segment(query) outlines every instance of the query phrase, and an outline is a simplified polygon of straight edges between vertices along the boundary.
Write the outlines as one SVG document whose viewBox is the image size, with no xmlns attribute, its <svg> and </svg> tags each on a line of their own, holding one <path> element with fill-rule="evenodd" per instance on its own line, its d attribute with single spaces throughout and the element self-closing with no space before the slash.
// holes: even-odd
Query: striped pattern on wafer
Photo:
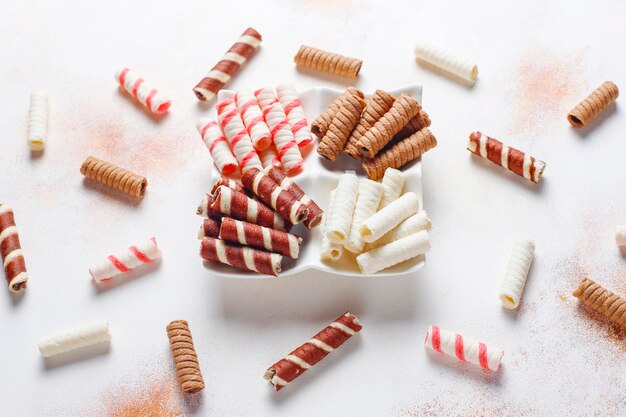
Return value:
<svg viewBox="0 0 626 417">
<path fill-rule="evenodd" d="M 201 119 L 197 125 L 197 129 L 204 143 L 211 155 L 215 164 L 221 173 L 226 174 L 233 173 L 239 168 L 239 164 L 226 138 L 223 134 L 217 122 L 210 119 Z"/>
<path fill-rule="evenodd" d="M 0 203 L 0 254 L 3 260 L 3 266 L 10 291 L 16 293 L 23 291 L 27 287 L 28 276 L 22 251 L 13 211 L 8 205 Z"/>
<path fill-rule="evenodd" d="M 271 145 L 272 141 L 271 133 L 264 119 L 263 115 L 256 98 L 252 92 L 244 91 L 237 91 L 234 97 L 236 105 L 247 129 L 255 149 L 262 151 L 266 149 Z"/>
<path fill-rule="evenodd" d="M 225 94 L 223 98 L 220 96 L 221 101 L 217 104 L 216 108 L 220 125 L 229 142 L 234 154 L 238 161 L 242 172 L 246 172 L 249 168 L 257 168 L 262 169 L 261 162 L 256 151 L 253 146 L 251 139 L 235 104 L 233 94 Z"/>
<path fill-rule="evenodd" d="M 136 73 L 128 68 L 124 68 L 115 75 L 115 78 L 123 89 L 138 101 L 152 113 L 157 114 L 163 114 L 167 112 L 171 105 L 171 101 L 163 96 L 158 90 L 154 88 Z"/>
<path fill-rule="evenodd" d="M 229 218 L 224 218 L 219 229 L 219 236 L 211 236 L 227 241 L 258 248 L 283 255 L 294 259 L 298 259 L 302 239 L 301 237 L 291 234 L 250 223 Z M 205 223 L 204 230 L 213 233 L 214 229 L 213 224 L 209 229 Z"/>
<path fill-rule="evenodd" d="M 90 267 L 89 271 L 94 280 L 98 282 L 105 281 L 117 275 L 128 272 L 143 264 L 146 264 L 160 258 L 162 255 L 161 251 L 157 244 L 156 239 L 153 237 L 148 240 L 138 245 L 131 246 L 125 250 L 110 255 Z"/>
<path fill-rule="evenodd" d="M 277 98 L 283 107 L 298 146 L 304 147 L 313 141 L 312 136 L 302 105 L 302 104 L 294 85 L 292 84 L 282 84 L 276 87 Z"/>
<path fill-rule="evenodd" d="M 207 237 L 202 240 L 201 245 L 200 254 L 203 259 L 229 265 L 239 269 L 247 270 L 263 274 L 277 276 L 280 272 L 282 268 L 282 255 L 242 246 L 230 244 L 221 240 Z"/>
</svg>

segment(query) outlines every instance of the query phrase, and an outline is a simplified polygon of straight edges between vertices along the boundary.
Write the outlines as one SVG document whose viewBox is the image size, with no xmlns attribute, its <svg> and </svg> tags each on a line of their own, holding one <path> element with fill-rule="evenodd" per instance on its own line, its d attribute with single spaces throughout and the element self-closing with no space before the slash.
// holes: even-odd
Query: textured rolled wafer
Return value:
<svg viewBox="0 0 626 417">
<path fill-rule="evenodd" d="M 477 65 L 473 63 L 452 54 L 438 46 L 421 40 L 416 46 L 415 51 L 416 58 L 421 61 L 425 61 L 434 66 L 442 69 L 446 72 L 461 78 L 469 82 L 474 83 L 478 77 L 478 70 Z"/>
<path fill-rule="evenodd" d="M 428 232 L 423 230 L 356 256 L 356 260 L 362 274 L 370 275 L 387 268 L 413 258 L 417 257 L 426 253 L 431 248 Z"/>
<path fill-rule="evenodd" d="M 130 195 L 138 198 L 142 198 L 145 192 L 148 183 L 146 178 L 108 162 L 90 156 L 85 159 L 80 168 L 81 174 L 90 179 L 116 189 Z"/>
<path fill-rule="evenodd" d="M 359 121 L 362 112 L 365 107 L 365 101 L 357 95 L 347 95 L 342 101 L 326 133 L 321 139 L 317 149 L 318 154 L 332 161 L 336 160 L 343 150 L 352 131 Z"/>
<path fill-rule="evenodd" d="M 262 36 L 253 28 L 248 28 L 243 33 L 222 58 L 194 88 L 193 90 L 198 99 L 203 100 L 210 101 L 214 99 L 217 93 L 240 69 L 252 56 L 258 48 L 262 40 Z"/>
<path fill-rule="evenodd" d="M 152 113 L 158 115 L 166 113 L 169 109 L 171 105 L 171 101 L 163 96 L 163 94 L 153 87 L 136 73 L 127 68 L 125 68 L 115 74 L 115 78 L 119 83 L 121 88 L 133 97 Z"/>
<path fill-rule="evenodd" d="M 225 186 L 234 190 L 247 194 L 248 192 L 241 183 L 234 180 L 230 178 L 224 176 L 220 176 L 220 177 L 214 184 L 211 190 L 210 194 L 214 196 L 217 190 L 220 186 Z"/>
<path fill-rule="evenodd" d="M 312 229 L 319 225 L 322 219 L 324 213 L 322 209 L 293 181 L 279 168 L 275 166 L 271 166 L 264 169 L 267 175 L 280 186 L 288 191 L 295 196 L 297 200 L 304 204 L 308 209 L 309 213 L 304 222 L 305 226 L 309 229 Z"/>
<path fill-rule="evenodd" d="M 166 327 L 167 333 L 179 383 L 183 392 L 188 393 L 196 393 L 204 389 L 205 385 L 201 372 L 191 333 L 187 321 L 183 320 L 176 320 L 169 323 Z"/>
<path fill-rule="evenodd" d="M 466 337 L 458 333 L 451 332 L 432 325 L 428 329 L 425 339 L 425 346 L 440 353 L 455 357 L 460 361 L 474 364 L 486 370 L 494 371 L 498 370 L 505 352 L 497 347 L 490 346 L 478 340 Z"/>
<path fill-rule="evenodd" d="M 327 223 L 325 234 L 331 242 L 344 245 L 349 235 L 354 211 L 358 195 L 359 180 L 354 173 L 348 172 L 341 175 L 339 179 L 331 211 L 328 214 L 328 225 Z"/>
<path fill-rule="evenodd" d="M 196 213 L 201 216 L 207 218 L 213 219 L 215 220 L 219 220 L 223 217 L 222 213 L 218 211 L 213 209 L 212 206 L 215 200 L 214 196 L 210 194 L 206 194 L 203 198 L 197 209 Z"/>
<path fill-rule="evenodd" d="M 469 151 L 502 167 L 516 174 L 536 183 L 540 180 L 546 164 L 542 161 L 530 156 L 523 152 L 508 146 L 499 141 L 480 132 L 474 132 L 470 134 L 467 148 Z"/>
<path fill-rule="evenodd" d="M 515 309 L 518 307 L 525 285 L 530 267 L 532 263 L 535 246 L 534 242 L 529 239 L 520 239 L 514 245 L 510 254 L 499 294 L 499 297 L 504 307 L 508 309 Z"/>
<path fill-rule="evenodd" d="M 272 145 L 263 151 L 262 150 L 259 154 L 263 168 L 265 169 L 272 166 L 277 167 L 282 167 L 280 160 L 278 156 L 278 151 L 273 143 Z"/>
<path fill-rule="evenodd" d="M 418 212 L 420 205 L 419 197 L 414 192 L 408 192 L 399 198 L 372 215 L 361 224 L 360 231 L 362 238 L 365 242 L 373 242 L 377 240 L 397 226 L 404 220 Z"/>
<path fill-rule="evenodd" d="M 30 99 L 28 126 L 28 144 L 31 150 L 36 151 L 40 151 L 44 149 L 47 143 L 49 107 L 48 96 L 46 92 L 42 90 L 36 90 L 31 94 Z"/>
<path fill-rule="evenodd" d="M 78 349 L 104 342 L 110 341 L 111 335 L 108 321 L 103 320 L 96 322 L 79 326 L 66 330 L 47 335 L 40 340 L 38 346 L 42 355 L 47 358 Z"/>
<path fill-rule="evenodd" d="M 326 108 L 324 112 L 317 117 L 311 124 L 311 131 L 320 138 L 325 135 L 330 125 L 344 98 L 350 95 L 355 95 L 364 100 L 364 95 L 362 91 L 350 86 L 348 89 L 339 96 Z"/>
<path fill-rule="evenodd" d="M 333 74 L 353 79 L 358 77 L 363 61 L 359 59 L 346 57 L 342 55 L 325 51 L 308 46 L 302 45 L 294 58 L 294 62 L 298 65 Z"/>
<path fill-rule="evenodd" d="M 383 194 L 378 209 L 380 210 L 399 198 L 402 193 L 406 180 L 406 175 L 402 172 L 393 168 L 387 168 L 384 172 L 381 183 L 383 187 Z"/>
<path fill-rule="evenodd" d="M 120 274 L 128 272 L 138 267 L 138 266 L 152 262 L 162 257 L 162 253 L 157 244 L 156 239 L 153 237 L 148 240 L 138 245 L 134 245 L 124 250 L 116 252 L 110 255 L 98 262 L 92 265 L 89 269 L 90 274 L 96 282 L 102 282 Z"/>
<path fill-rule="evenodd" d="M 626 246 L 626 225 L 618 225 L 616 228 L 615 238 L 617 246 L 624 247 Z"/>
<path fill-rule="evenodd" d="M 315 335 L 308 341 L 268 368 L 263 377 L 278 391 L 311 367 L 323 359 L 327 355 L 340 346 L 356 333 L 362 329 L 357 317 L 350 313 L 346 312 L 332 323 Z"/>
<path fill-rule="evenodd" d="M 322 238 L 320 246 L 320 259 L 325 260 L 336 261 L 340 259 L 343 253 L 343 245 L 331 242 L 327 237 L 327 233 L 329 220 L 328 216 L 325 216 L 323 222 L 323 231 Z M 329 196 L 329 202 L 327 211 L 330 213 L 334 204 L 336 190 L 332 190 Z"/>
<path fill-rule="evenodd" d="M 203 142 L 209 151 L 215 164 L 221 173 L 226 174 L 233 173 L 239 168 L 239 164 L 226 138 L 223 134 L 217 122 L 210 119 L 203 118 L 198 122 L 196 127 L 202 138 Z"/>
<path fill-rule="evenodd" d="M 293 84 L 280 84 L 276 88 L 277 97 L 283 108 L 287 117 L 296 141 L 299 147 L 304 147 L 313 141 L 312 136 L 298 93 Z"/>
<path fill-rule="evenodd" d="M 431 221 L 428 217 L 426 211 L 422 210 L 406 219 L 397 226 L 375 241 L 365 245 L 364 251 L 369 251 L 418 232 L 422 230 L 430 231 L 432 227 Z"/>
<path fill-rule="evenodd" d="M 272 142 L 272 138 L 270 130 L 265 121 L 263 115 L 256 98 L 252 92 L 248 91 L 237 91 L 234 97 L 236 105 L 247 129 L 255 149 L 262 151 L 268 148 Z"/>
<path fill-rule="evenodd" d="M 387 146 L 392 145 L 410 136 L 426 127 L 430 127 L 431 123 L 430 117 L 428 115 L 422 108 L 417 115 L 413 118 L 403 127 L 401 131 L 396 134 L 392 140 Z"/>
<path fill-rule="evenodd" d="M 3 267 L 9 290 L 14 293 L 22 292 L 26 288 L 29 277 L 26 268 L 22 250 L 12 208 L 5 204 L 0 203 L 0 255 L 3 261 Z"/>
<path fill-rule="evenodd" d="M 567 119 L 574 128 L 582 128 L 594 119 L 612 103 L 618 98 L 619 92 L 618 87 L 611 81 L 606 81 L 590 94 L 567 114 Z"/>
<path fill-rule="evenodd" d="M 604 288 L 590 279 L 584 278 L 580 283 L 578 287 L 573 293 L 581 302 L 591 309 L 601 314 L 613 322 L 623 327 L 626 327 L 626 299 L 618 296 L 612 292 Z"/>
<path fill-rule="evenodd" d="M 343 246 L 352 253 L 361 253 L 365 244 L 361 235 L 360 229 L 364 221 L 373 215 L 377 211 L 384 189 L 382 184 L 363 178 L 359 179 L 358 195 L 348 238 Z"/>
<path fill-rule="evenodd" d="M 230 218 L 224 218 L 222 221 L 218 238 L 226 241 L 239 243 L 245 246 L 250 246 L 276 253 L 295 259 L 299 257 L 299 252 L 302 241 L 301 237 L 284 232 L 272 229 L 254 224 L 237 220 Z"/>
<path fill-rule="evenodd" d="M 208 237 L 219 238 L 220 227 L 221 223 L 221 219 L 217 220 L 209 218 L 204 218 L 202 224 L 199 229 L 198 234 L 198 239 L 203 239 L 204 237 Z"/>
<path fill-rule="evenodd" d="M 242 246 L 229 244 L 221 240 L 207 237 L 202 240 L 200 254 L 203 259 L 221 263 L 235 267 L 235 268 L 247 270 L 263 274 L 277 276 L 280 272 L 282 268 L 282 255 Z"/>
<path fill-rule="evenodd" d="M 226 216 L 278 230 L 289 232 L 293 224 L 287 222 L 277 213 L 270 208 L 259 202 L 248 197 L 243 193 L 236 191 L 224 186 L 220 186 L 216 191 L 213 202 L 210 208 Z"/>
</svg>

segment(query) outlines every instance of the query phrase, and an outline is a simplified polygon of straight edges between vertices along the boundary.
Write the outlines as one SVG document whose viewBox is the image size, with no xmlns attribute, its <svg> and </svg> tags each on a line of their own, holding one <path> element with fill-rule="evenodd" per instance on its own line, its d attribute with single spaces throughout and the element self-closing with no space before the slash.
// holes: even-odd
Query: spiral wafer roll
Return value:
<svg viewBox="0 0 626 417">
<path fill-rule="evenodd" d="M 370 179 L 377 180 L 382 178 L 387 168 L 399 168 L 412 161 L 418 158 L 423 154 L 437 145 L 437 140 L 428 128 L 424 128 L 380 153 L 373 159 L 363 162 L 362 166 L 366 173 Z"/>
<path fill-rule="evenodd" d="M 176 320 L 169 323 L 166 328 L 172 354 L 176 369 L 176 373 L 183 392 L 188 393 L 196 393 L 204 389 L 204 383 L 199 364 L 198 358 L 195 350 L 191 333 L 187 321 L 183 320 Z"/>
<path fill-rule="evenodd" d="M 244 246 L 230 244 L 222 240 L 209 237 L 205 237 L 201 242 L 200 254 L 203 259 L 228 265 L 236 268 L 255 272 L 267 275 L 278 276 L 282 269 L 282 255 L 276 253 L 272 253 Z"/>
<path fill-rule="evenodd" d="M 28 276 L 21 246 L 12 208 L 5 204 L 0 203 L 0 256 L 3 261 L 3 266 L 10 291 L 16 293 L 22 292 L 27 287 Z"/>
<path fill-rule="evenodd" d="M 590 94 L 573 109 L 568 113 L 567 118 L 571 125 L 575 128 L 582 128 L 595 118 L 612 103 L 618 98 L 619 92 L 618 87 L 611 81 L 606 81 Z"/>
<path fill-rule="evenodd" d="M 338 111 L 343 99 L 349 95 L 355 95 L 364 100 L 364 96 L 363 92 L 353 87 L 350 87 L 332 102 L 323 113 L 318 116 L 311 124 L 311 131 L 317 136 L 321 138 L 325 135 L 332 120 L 336 112 Z"/>
<path fill-rule="evenodd" d="M 48 128 L 48 117 L 49 109 L 48 96 L 46 92 L 42 90 L 36 90 L 31 94 L 30 101 L 28 125 L 28 144 L 32 151 L 41 151 L 46 147 Z"/>
<path fill-rule="evenodd" d="M 294 62 L 298 65 L 333 74 L 349 78 L 357 78 L 363 62 L 361 59 L 349 58 L 342 55 L 325 51 L 308 46 L 302 45 L 294 58 Z"/>
<path fill-rule="evenodd" d="M 374 158 L 379 151 L 384 148 L 403 127 L 414 117 L 418 114 L 421 109 L 420 103 L 415 99 L 406 94 L 401 94 L 394 102 L 392 106 L 387 113 L 378 120 L 371 129 L 364 134 L 358 141 L 358 148 L 363 156 L 369 158 Z"/>
<path fill-rule="evenodd" d="M 431 121 L 428 114 L 422 109 L 417 115 L 408 122 L 406 126 L 403 127 L 401 131 L 396 134 L 390 143 L 395 143 L 410 136 L 414 133 L 422 129 L 431 125 Z"/>
<path fill-rule="evenodd" d="M 581 302 L 591 309 L 603 315 L 613 322 L 623 327 L 626 327 L 626 300 L 609 291 L 590 279 L 583 278 L 578 287 L 573 293 Z"/>
<path fill-rule="evenodd" d="M 343 98 L 339 109 L 336 113 L 325 135 L 320 141 L 317 151 L 320 155 L 332 161 L 336 160 L 344 148 L 352 131 L 359 121 L 362 112 L 366 104 L 364 100 L 357 95 L 349 95 Z"/>
<path fill-rule="evenodd" d="M 81 174 L 90 179 L 116 189 L 132 196 L 142 198 L 145 192 L 147 185 L 147 179 L 144 177 L 105 161 L 89 156 L 82 164 L 80 170 Z"/>
</svg>

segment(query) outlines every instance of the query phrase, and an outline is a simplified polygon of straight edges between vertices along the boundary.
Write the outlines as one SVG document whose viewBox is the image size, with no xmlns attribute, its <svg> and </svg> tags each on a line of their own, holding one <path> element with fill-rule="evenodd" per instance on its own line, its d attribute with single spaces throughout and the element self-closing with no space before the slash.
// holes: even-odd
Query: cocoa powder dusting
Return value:
<svg viewBox="0 0 626 417">
<path fill-rule="evenodd" d="M 105 399 L 106 415 L 109 417 L 177 417 L 183 415 L 177 393 L 175 391 L 176 387 L 170 385 L 165 383 L 155 383 L 143 390 L 128 390 L 125 388 L 113 393 L 106 394 Z"/>
</svg>

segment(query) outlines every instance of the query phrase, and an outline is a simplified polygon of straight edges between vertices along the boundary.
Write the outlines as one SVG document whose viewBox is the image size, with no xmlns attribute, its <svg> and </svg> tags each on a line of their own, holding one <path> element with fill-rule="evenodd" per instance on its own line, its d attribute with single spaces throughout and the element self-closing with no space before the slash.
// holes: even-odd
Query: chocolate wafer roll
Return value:
<svg viewBox="0 0 626 417">
<path fill-rule="evenodd" d="M 477 131 L 470 134 L 469 140 L 467 146 L 467 150 L 504 168 L 535 183 L 539 181 L 545 168 L 545 162 L 536 159 L 514 148 L 509 147 L 501 142 L 482 133 Z"/>
<path fill-rule="evenodd" d="M 406 126 L 403 127 L 401 131 L 396 134 L 390 143 L 390 144 L 394 144 L 401 140 L 402 140 L 421 130 L 426 127 L 428 127 L 431 125 L 431 121 L 427 113 L 422 109 L 417 115 L 408 122 Z"/>
<path fill-rule="evenodd" d="M 308 208 L 309 212 L 304 224 L 308 229 L 312 229 L 316 227 L 321 223 L 324 212 L 309 196 L 278 167 L 274 166 L 270 166 L 264 169 L 267 175 L 281 187 L 289 192 L 298 200 Z"/>
<path fill-rule="evenodd" d="M 292 381 L 321 360 L 331 352 L 339 347 L 362 328 L 356 316 L 347 312 L 339 317 L 332 323 L 314 336 L 308 341 L 274 364 L 265 372 L 264 377 L 278 391 L 288 383 Z"/>
<path fill-rule="evenodd" d="M 202 239 L 206 237 L 210 237 L 217 238 L 219 237 L 220 226 L 221 224 L 221 220 L 216 220 L 209 218 L 205 218 L 207 219 L 203 219 L 203 223 L 200 227 L 198 234 L 198 239 Z"/>
<path fill-rule="evenodd" d="M 211 207 L 215 200 L 214 195 L 206 194 L 201 202 L 198 206 L 196 214 L 200 215 L 200 216 L 209 218 L 215 220 L 220 220 L 223 215 L 220 211 L 215 210 Z"/>
<path fill-rule="evenodd" d="M 242 182 L 245 188 L 253 192 L 262 201 L 273 208 L 283 219 L 293 224 L 301 223 L 307 218 L 309 213 L 308 208 L 289 192 L 281 187 L 267 175 L 263 172 L 255 168 L 252 168 L 242 175 Z"/>
<path fill-rule="evenodd" d="M 582 128 L 595 118 L 612 103 L 618 98 L 619 92 L 618 87 L 611 81 L 606 81 L 589 95 L 567 114 L 567 119 L 574 128 Z"/>
<path fill-rule="evenodd" d="M 147 187 L 147 179 L 144 177 L 105 161 L 100 160 L 94 157 L 90 156 L 82 164 L 80 170 L 81 174 L 90 179 L 116 189 L 132 196 L 142 198 Z"/>
<path fill-rule="evenodd" d="M 361 59 L 349 58 L 342 55 L 325 51 L 308 46 L 302 45 L 294 58 L 294 62 L 298 65 L 303 66 L 322 71 L 349 78 L 357 78 L 363 62 Z"/>
<path fill-rule="evenodd" d="M 285 221 L 278 213 L 261 203 L 248 197 L 244 194 L 221 185 L 217 190 L 210 208 L 222 214 L 223 216 L 230 217 L 278 230 L 289 232 L 293 224 Z"/>
<path fill-rule="evenodd" d="M 358 123 L 366 104 L 364 100 L 357 95 L 347 95 L 341 102 L 340 106 L 333 119 L 324 137 L 321 139 L 317 149 L 318 154 L 332 161 L 336 160 L 344 148 L 352 131 Z"/>
<path fill-rule="evenodd" d="M 221 176 L 215 183 L 212 188 L 210 194 L 214 195 L 217 189 L 221 186 L 225 186 L 232 189 L 243 193 L 248 194 L 248 192 L 241 183 L 224 176 Z"/>
<path fill-rule="evenodd" d="M 579 299 L 580 301 L 591 309 L 603 315 L 613 322 L 621 326 L 626 328 L 626 300 L 618 296 L 612 292 L 604 288 L 590 279 L 584 278 L 580 283 L 578 288 L 574 291 L 573 295 Z"/>
<path fill-rule="evenodd" d="M 191 333 L 187 321 L 183 320 L 176 320 L 169 323 L 166 328 L 172 354 L 175 364 L 177 377 L 184 393 L 196 393 L 202 390 L 205 386 L 201 372 L 197 355 L 195 350 Z"/>
<path fill-rule="evenodd" d="M 13 210 L 5 204 L 0 203 L 0 253 L 3 263 L 6 278 L 8 282 L 8 287 L 11 292 L 17 293 L 21 292 L 27 287 L 28 275 L 14 218 Z"/>
<path fill-rule="evenodd" d="M 325 135 L 330 125 L 344 98 L 350 95 L 355 95 L 364 100 L 364 96 L 363 92 L 353 87 L 350 87 L 332 102 L 323 113 L 318 116 L 311 124 L 311 131 L 320 138 Z"/>
<path fill-rule="evenodd" d="M 221 263 L 232 266 L 236 268 L 257 272 L 263 274 L 276 276 L 281 272 L 282 266 L 282 255 L 242 246 L 229 244 L 221 240 L 207 237 L 202 240 L 201 245 L 200 254 L 203 259 Z"/>
<path fill-rule="evenodd" d="M 300 247 L 302 242 L 302 238 L 298 236 L 250 223 L 237 220 L 230 218 L 224 218 L 219 229 L 219 234 L 218 238 L 227 241 L 241 244 L 245 246 L 250 246 L 287 256 L 294 259 L 298 259 Z"/>
</svg>

